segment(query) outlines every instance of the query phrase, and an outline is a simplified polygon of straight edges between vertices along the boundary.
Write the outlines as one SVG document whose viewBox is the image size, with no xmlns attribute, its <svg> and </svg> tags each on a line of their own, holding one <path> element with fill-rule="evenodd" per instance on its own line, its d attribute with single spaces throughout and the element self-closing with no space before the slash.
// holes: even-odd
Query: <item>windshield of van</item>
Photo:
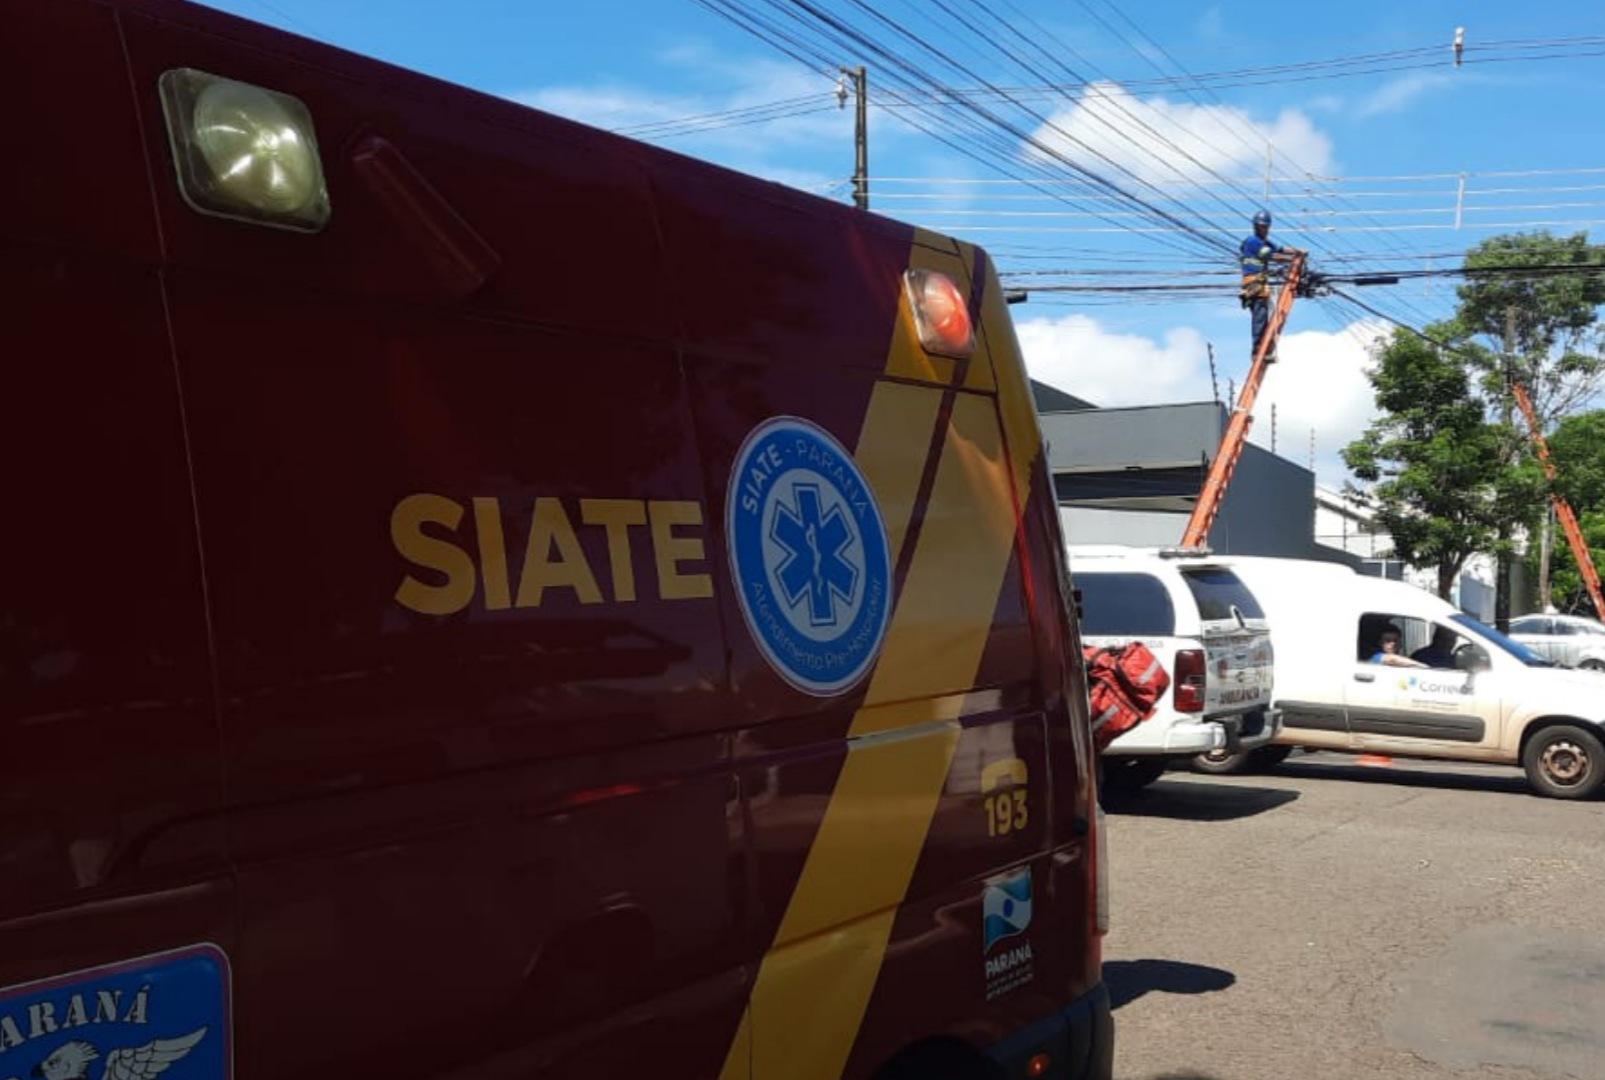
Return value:
<svg viewBox="0 0 1605 1080">
<path fill-rule="evenodd" d="M 1150 574 L 1136 573 L 1073 573 L 1074 583 L 1082 592 L 1082 633 L 1089 635 L 1118 635 L 1136 637 L 1166 637 L 1174 634 L 1175 619 L 1173 606 L 1168 592 L 1162 582 Z"/>
<path fill-rule="evenodd" d="M 1462 614 L 1454 614 L 1450 619 L 1491 642 L 1526 665 L 1533 667 L 1552 667 L 1556 665 L 1530 648 L 1469 616 Z"/>
<path fill-rule="evenodd" d="M 1183 578 L 1198 604 L 1201 619 L 1205 621 L 1236 621 L 1235 609 L 1246 619 L 1263 619 L 1263 612 L 1253 594 L 1231 570 L 1217 567 L 1204 567 L 1182 571 Z"/>
</svg>

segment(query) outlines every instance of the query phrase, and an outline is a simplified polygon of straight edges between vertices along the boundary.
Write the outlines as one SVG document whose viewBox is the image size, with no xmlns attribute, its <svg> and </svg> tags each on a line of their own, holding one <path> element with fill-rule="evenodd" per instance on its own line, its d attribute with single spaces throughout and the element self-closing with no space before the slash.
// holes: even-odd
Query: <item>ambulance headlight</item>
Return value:
<svg viewBox="0 0 1605 1080">
<path fill-rule="evenodd" d="M 181 193 L 193 208 L 203 213 L 308 232 L 321 230 L 329 218 L 330 205 L 311 116 L 303 102 L 292 96 L 192 69 L 173 69 L 160 76 L 160 92 Z"/>
</svg>

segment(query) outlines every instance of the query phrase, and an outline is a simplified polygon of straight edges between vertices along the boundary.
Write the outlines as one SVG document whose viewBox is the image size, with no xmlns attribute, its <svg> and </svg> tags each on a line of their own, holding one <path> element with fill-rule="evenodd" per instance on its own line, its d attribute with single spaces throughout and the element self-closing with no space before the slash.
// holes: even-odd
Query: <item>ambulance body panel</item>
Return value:
<svg viewBox="0 0 1605 1080">
<path fill-rule="evenodd" d="M 1 241 L 14 404 L 3 438 L 22 544 L 3 637 L 9 809 L 0 849 L 12 886 L 0 902 L 0 1075 L 20 1074 L 75 1037 L 108 1052 L 157 1040 L 197 1075 L 453 1077 L 621 1075 L 647 1060 L 664 1077 L 867 1076 L 932 1047 L 1015 1071 L 1045 1052 L 1054 1075 L 1108 1077 L 1112 1034 L 1100 973 L 1095 810 L 1085 692 L 1055 510 L 1023 367 L 992 264 L 979 249 L 199 8 L 162 2 L 65 0 L 13 12 L 0 76 L 31 164 L 0 176 L 13 217 Z M 315 231 L 205 212 L 178 175 L 170 73 L 262 87 L 305 104 L 327 186 L 329 216 Z M 936 270 L 956 283 L 976 332 L 971 355 L 924 349 L 906 272 Z"/>
</svg>

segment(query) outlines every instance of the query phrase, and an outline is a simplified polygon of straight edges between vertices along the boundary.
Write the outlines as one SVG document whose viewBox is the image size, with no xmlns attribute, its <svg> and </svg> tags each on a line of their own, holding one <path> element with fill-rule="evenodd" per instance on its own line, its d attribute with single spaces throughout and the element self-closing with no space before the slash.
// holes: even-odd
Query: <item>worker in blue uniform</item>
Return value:
<svg viewBox="0 0 1605 1080">
<path fill-rule="evenodd" d="M 1269 212 L 1262 209 L 1253 216 L 1254 233 L 1242 242 L 1240 250 L 1240 264 L 1242 279 L 1240 301 L 1251 312 L 1252 348 L 1256 351 L 1268 324 L 1271 295 L 1270 267 L 1272 263 L 1291 263 L 1295 257 L 1305 253 L 1300 249 L 1280 246 L 1269 239 L 1272 218 Z M 1276 362 L 1275 348 L 1267 355 L 1267 362 Z"/>
</svg>

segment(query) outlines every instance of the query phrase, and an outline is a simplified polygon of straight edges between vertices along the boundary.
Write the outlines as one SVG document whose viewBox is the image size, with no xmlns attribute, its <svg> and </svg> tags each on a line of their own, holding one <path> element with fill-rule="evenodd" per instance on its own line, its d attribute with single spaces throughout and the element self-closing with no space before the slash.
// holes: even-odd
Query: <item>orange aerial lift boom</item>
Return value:
<svg viewBox="0 0 1605 1080">
<path fill-rule="evenodd" d="M 1298 253 L 1289 265 L 1273 311 L 1254 353 L 1252 364 L 1185 530 L 1181 543 L 1182 548 L 1197 548 L 1205 545 L 1244 447 L 1252 422 L 1252 409 L 1266 373 L 1268 355 L 1273 351 L 1300 289 L 1305 269 L 1305 254 Z"/>
<path fill-rule="evenodd" d="M 1569 503 L 1559 491 L 1552 488 L 1551 496 L 1555 511 L 1594 607 L 1597 618 L 1605 618 L 1605 597 L 1602 593 L 1601 580 L 1576 515 Z M 1511 379 L 1510 390 L 1528 425 L 1532 440 L 1547 477 L 1552 486 L 1556 478 L 1557 469 L 1542 432 L 1538 415 L 1530 396 L 1521 382 Z"/>
</svg>

